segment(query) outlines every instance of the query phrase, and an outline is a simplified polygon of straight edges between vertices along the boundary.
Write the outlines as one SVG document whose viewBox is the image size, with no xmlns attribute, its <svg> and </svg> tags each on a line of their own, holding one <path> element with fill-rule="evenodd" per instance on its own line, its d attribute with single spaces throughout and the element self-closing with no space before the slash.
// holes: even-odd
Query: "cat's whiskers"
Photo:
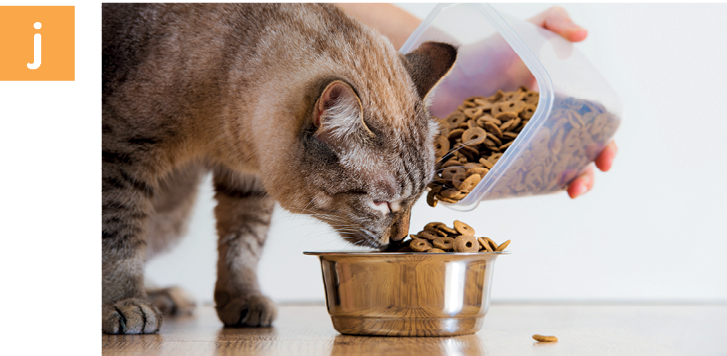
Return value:
<svg viewBox="0 0 727 356">
<path fill-rule="evenodd" d="M 333 213 L 328 214 L 324 213 L 316 213 L 306 210 L 305 215 L 319 219 L 313 221 L 302 219 L 298 219 L 293 215 L 286 215 L 285 219 L 290 220 L 297 220 L 300 222 L 291 228 L 309 226 L 323 223 L 330 227 L 335 234 L 325 233 L 322 234 L 317 231 L 312 231 L 307 233 L 299 238 L 300 244 L 315 237 L 330 236 L 330 238 L 319 239 L 315 242 L 317 246 L 329 246 L 332 244 L 336 245 L 336 249 L 343 250 L 350 249 L 350 245 L 366 247 L 375 249 L 379 247 L 375 244 L 375 234 L 367 229 L 362 229 L 360 225 L 351 223 L 343 216 Z M 301 212 L 305 209 L 289 209 L 292 211 Z"/>
<path fill-rule="evenodd" d="M 309 206 L 312 204 L 315 199 L 316 198 L 311 198 L 310 202 L 304 207 L 301 213 L 301 214 L 305 214 L 308 207 Z"/>
<path fill-rule="evenodd" d="M 341 238 L 341 233 L 336 228 L 325 222 L 319 220 L 301 219 L 293 215 L 285 215 L 284 219 L 288 221 L 297 221 L 297 224 L 286 224 L 287 228 L 286 231 L 298 231 L 302 227 L 313 227 L 320 228 L 322 223 L 324 226 L 330 226 L 333 231 L 328 230 L 314 229 L 296 238 L 299 242 L 299 247 L 301 247 L 303 243 L 315 239 L 315 244 L 316 248 L 321 248 L 321 246 L 328 246 L 332 243 L 337 245 L 336 249 L 344 249 L 348 242 Z M 288 235 L 290 234 L 284 233 L 282 235 Z M 291 233 L 295 236 L 295 232 Z"/>
</svg>

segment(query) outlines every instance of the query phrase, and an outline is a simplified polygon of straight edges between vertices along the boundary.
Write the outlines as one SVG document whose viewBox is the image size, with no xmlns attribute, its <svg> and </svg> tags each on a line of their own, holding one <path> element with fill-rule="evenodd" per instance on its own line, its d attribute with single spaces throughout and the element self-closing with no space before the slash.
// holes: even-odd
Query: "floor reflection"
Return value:
<svg viewBox="0 0 727 356">
<path fill-rule="evenodd" d="M 279 333 L 274 327 L 268 328 L 230 328 L 222 327 L 217 332 L 215 345 L 213 354 L 217 356 L 253 354 L 272 346 L 270 342 L 274 340 L 278 337 Z"/>
</svg>

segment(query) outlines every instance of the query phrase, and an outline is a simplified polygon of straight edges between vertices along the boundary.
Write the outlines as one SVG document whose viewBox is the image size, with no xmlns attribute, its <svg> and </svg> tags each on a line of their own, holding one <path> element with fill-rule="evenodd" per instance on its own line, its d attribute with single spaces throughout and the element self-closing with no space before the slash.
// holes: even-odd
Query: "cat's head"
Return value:
<svg viewBox="0 0 727 356">
<path fill-rule="evenodd" d="M 284 194 L 288 199 L 278 199 L 282 206 L 294 212 L 309 214 L 329 224 L 350 242 L 379 248 L 407 236 L 412 206 L 423 193 L 427 184 L 433 178 L 435 161 L 433 140 L 438 131 L 438 124 L 430 116 L 426 106 L 427 94 L 450 70 L 456 58 L 456 50 L 452 45 L 435 42 L 425 42 L 417 50 L 405 55 L 396 53 L 383 68 L 381 63 L 361 63 L 361 71 L 369 71 L 367 78 L 352 74 L 324 78 L 316 84 L 314 103 L 307 113 L 298 138 L 298 152 L 289 153 L 297 160 L 291 164 L 298 181 L 304 184 Z"/>
</svg>

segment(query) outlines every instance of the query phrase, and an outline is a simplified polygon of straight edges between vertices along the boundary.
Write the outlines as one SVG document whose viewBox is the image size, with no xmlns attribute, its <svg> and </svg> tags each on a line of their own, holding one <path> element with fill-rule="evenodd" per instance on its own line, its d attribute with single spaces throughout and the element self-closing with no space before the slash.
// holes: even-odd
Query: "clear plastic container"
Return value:
<svg viewBox="0 0 727 356">
<path fill-rule="evenodd" d="M 458 58 L 449 76 L 437 85 L 431 95 L 431 111 L 434 116 L 445 117 L 467 98 L 478 96 L 491 96 L 499 90 L 510 91 L 523 86 L 540 93 L 537 110 L 512 144 L 473 190 L 457 203 L 442 203 L 454 209 L 465 211 L 474 209 L 483 200 L 546 194 L 561 191 L 593 161 L 611 139 L 620 123 L 621 103 L 615 92 L 601 75 L 573 45 L 556 34 L 519 19 L 499 13 L 487 4 L 439 4 L 403 45 L 401 52 L 408 53 L 426 41 L 440 41 L 459 45 Z"/>
</svg>

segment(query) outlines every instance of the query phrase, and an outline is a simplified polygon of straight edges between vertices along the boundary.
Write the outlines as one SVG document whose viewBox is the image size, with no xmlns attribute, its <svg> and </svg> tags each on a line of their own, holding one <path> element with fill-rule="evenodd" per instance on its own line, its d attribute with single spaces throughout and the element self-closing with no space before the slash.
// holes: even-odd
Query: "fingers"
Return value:
<svg viewBox="0 0 727 356">
<path fill-rule="evenodd" d="M 589 167 L 588 170 L 572 181 L 568 188 L 568 192 L 569 196 L 573 199 L 591 190 L 593 186 L 595 176 L 593 167 Z"/>
<path fill-rule="evenodd" d="M 568 194 L 573 199 L 591 190 L 594 184 L 595 172 L 594 168 L 589 166 L 588 170 L 575 179 L 571 183 L 568 188 Z M 614 141 L 611 141 L 596 159 L 594 164 L 602 171 L 607 171 L 611 168 L 613 160 L 617 152 L 617 147 Z"/>
<path fill-rule="evenodd" d="M 562 7 L 552 7 L 530 19 L 529 21 L 537 26 L 550 30 L 558 34 L 567 40 L 573 42 L 578 42 L 582 41 L 587 37 L 588 31 L 574 23 L 573 22 L 567 12 Z"/>
<path fill-rule="evenodd" d="M 618 149 L 615 143 L 615 141 L 611 141 L 603 150 L 595 160 L 596 166 L 602 171 L 606 172 L 611 168 L 613 161 L 617 153 Z"/>
</svg>

